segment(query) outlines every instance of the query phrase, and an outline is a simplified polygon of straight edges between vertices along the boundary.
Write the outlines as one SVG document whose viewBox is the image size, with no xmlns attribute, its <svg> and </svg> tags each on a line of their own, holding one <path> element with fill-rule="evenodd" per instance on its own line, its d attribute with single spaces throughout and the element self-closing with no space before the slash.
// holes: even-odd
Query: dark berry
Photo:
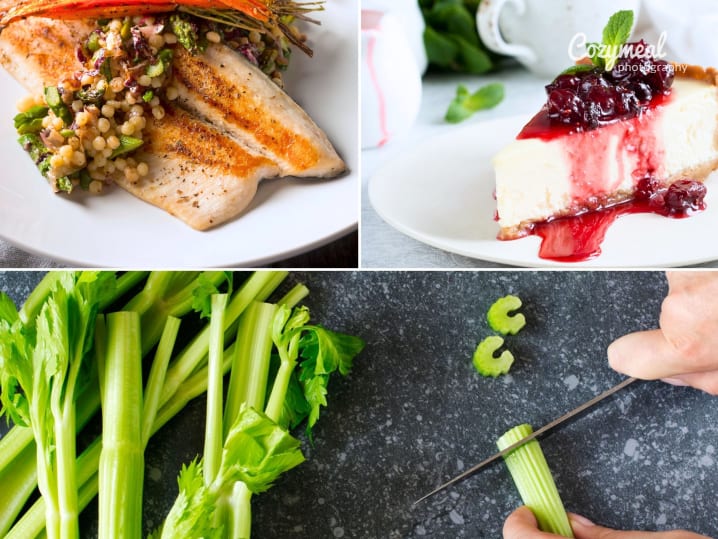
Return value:
<svg viewBox="0 0 718 539">
<path fill-rule="evenodd" d="M 666 208 L 670 213 L 677 214 L 684 214 L 693 211 L 704 209 L 704 200 L 707 190 L 703 183 L 688 179 L 684 179 L 675 182 L 668 187 L 665 196 L 665 204 Z"/>
<path fill-rule="evenodd" d="M 646 82 L 638 82 L 633 84 L 633 91 L 637 99 L 640 104 L 648 104 L 653 97 L 653 91 L 650 85 Z"/>
<path fill-rule="evenodd" d="M 661 184 L 653 175 L 646 175 L 646 176 L 638 180 L 635 190 L 635 197 L 639 200 L 649 200 L 657 194 L 661 188 Z"/>
<path fill-rule="evenodd" d="M 615 89 L 601 86 L 594 86 L 586 94 L 587 101 L 592 104 L 592 108 L 599 120 L 610 120 L 616 116 L 616 106 L 618 94 Z"/>
<path fill-rule="evenodd" d="M 564 90 L 558 89 L 551 92 L 547 103 L 549 117 L 562 123 L 571 124 L 579 122 L 583 116 L 584 108 L 584 104 L 580 98 L 574 93 L 569 90 Z"/>
<path fill-rule="evenodd" d="M 575 92 L 578 88 L 581 82 L 581 77 L 574 75 L 566 74 L 564 75 L 559 75 L 553 82 L 546 86 L 547 93 L 550 94 L 554 90 L 560 89 L 563 90 L 570 90 Z"/>
</svg>

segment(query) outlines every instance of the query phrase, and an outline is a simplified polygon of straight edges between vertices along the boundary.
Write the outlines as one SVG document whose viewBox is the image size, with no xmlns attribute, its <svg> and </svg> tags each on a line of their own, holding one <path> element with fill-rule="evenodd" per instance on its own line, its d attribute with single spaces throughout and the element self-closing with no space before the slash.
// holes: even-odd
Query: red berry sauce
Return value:
<svg viewBox="0 0 718 539">
<path fill-rule="evenodd" d="M 653 213 L 673 218 L 684 218 L 704 210 L 706 206 L 704 200 L 707 190 L 703 183 L 687 179 L 680 180 L 667 187 L 663 185 L 652 177 L 647 177 L 639 180 L 635 198 L 626 202 L 575 216 L 555 219 L 533 225 L 527 234 L 542 237 L 539 258 L 564 262 L 578 262 L 592 259 L 600 255 L 602 242 L 609 227 L 617 218 L 627 214 Z"/>
</svg>

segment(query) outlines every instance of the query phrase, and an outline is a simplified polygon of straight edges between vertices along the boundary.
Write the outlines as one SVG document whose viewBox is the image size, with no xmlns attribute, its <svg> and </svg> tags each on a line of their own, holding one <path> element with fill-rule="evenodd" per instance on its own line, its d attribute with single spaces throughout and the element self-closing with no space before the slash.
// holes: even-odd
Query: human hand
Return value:
<svg viewBox="0 0 718 539">
<path fill-rule="evenodd" d="M 569 513 L 569 519 L 576 539 L 711 539 L 705 536 L 682 530 L 658 532 L 619 531 L 596 525 L 584 517 Z M 503 539 L 555 539 L 559 536 L 543 532 L 538 529 L 537 522 L 533 514 L 527 507 L 523 506 L 516 510 L 507 518 L 503 530 Z"/>
<path fill-rule="evenodd" d="M 684 272 L 668 272 L 669 291 L 663 302 L 659 323 L 660 329 L 633 333 L 623 336 L 611 344 L 608 349 L 608 357 L 611 367 L 620 372 L 642 379 L 661 379 L 675 385 L 688 385 L 718 396 L 718 272 Z"/>
</svg>

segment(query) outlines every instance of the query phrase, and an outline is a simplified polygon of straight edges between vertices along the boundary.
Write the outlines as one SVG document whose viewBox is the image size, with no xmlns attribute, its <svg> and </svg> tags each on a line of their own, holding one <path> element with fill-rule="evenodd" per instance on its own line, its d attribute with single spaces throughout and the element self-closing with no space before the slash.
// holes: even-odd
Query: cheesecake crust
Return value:
<svg viewBox="0 0 718 539">
<path fill-rule="evenodd" d="M 706 82 L 718 87 L 718 69 L 711 67 L 705 67 L 696 65 L 677 63 L 671 63 L 674 67 L 675 77 Z"/>
</svg>

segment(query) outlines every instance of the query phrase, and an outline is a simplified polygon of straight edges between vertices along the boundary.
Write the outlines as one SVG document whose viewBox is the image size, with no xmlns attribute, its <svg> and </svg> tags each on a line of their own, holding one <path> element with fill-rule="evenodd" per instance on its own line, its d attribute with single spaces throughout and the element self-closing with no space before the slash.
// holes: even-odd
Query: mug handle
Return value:
<svg viewBox="0 0 718 539">
<path fill-rule="evenodd" d="M 538 59 L 535 52 L 527 46 L 523 45 L 506 43 L 500 32 L 499 23 L 500 14 L 506 3 L 511 3 L 517 8 L 519 15 L 523 15 L 526 10 L 525 0 L 495 0 L 490 2 L 481 2 L 476 16 L 478 31 L 483 42 L 488 48 L 497 53 L 505 55 L 519 58 L 529 63 L 533 63 Z"/>
</svg>

